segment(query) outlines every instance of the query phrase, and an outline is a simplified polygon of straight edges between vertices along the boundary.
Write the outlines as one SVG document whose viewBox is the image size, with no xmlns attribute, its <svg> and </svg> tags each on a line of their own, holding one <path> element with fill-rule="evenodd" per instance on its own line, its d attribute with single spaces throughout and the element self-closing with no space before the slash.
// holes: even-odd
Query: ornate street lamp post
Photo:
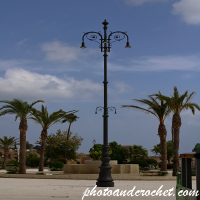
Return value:
<svg viewBox="0 0 200 200">
<path fill-rule="evenodd" d="M 99 43 L 99 46 L 101 50 L 101 52 L 104 52 L 104 83 L 103 81 L 104 87 L 104 107 L 97 107 L 95 113 L 97 113 L 97 110 L 102 110 L 104 111 L 103 116 L 103 138 L 102 155 L 101 159 L 102 163 L 100 167 L 100 170 L 99 177 L 96 183 L 97 187 L 114 187 L 114 183 L 112 178 L 111 175 L 111 168 L 112 168 L 109 163 L 110 159 L 109 155 L 108 134 L 108 119 L 109 115 L 108 114 L 108 110 L 112 110 L 111 111 L 115 110 L 115 115 L 116 113 L 116 108 L 107 106 L 107 83 L 108 85 L 107 76 L 107 52 L 110 52 L 111 44 L 114 42 L 122 40 L 127 36 L 127 40 L 125 48 L 132 48 L 129 44 L 129 42 L 128 35 L 124 32 L 119 31 L 111 32 L 107 38 L 107 28 L 108 22 L 105 20 L 102 24 L 104 25 L 103 30 L 104 28 L 104 37 L 102 36 L 100 32 L 93 32 L 93 31 L 85 33 L 84 34 L 82 38 L 82 44 L 80 48 L 85 48 L 84 38 L 86 35 L 86 38 L 92 41 Z M 119 36 L 121 35 L 122 37 Z"/>
</svg>

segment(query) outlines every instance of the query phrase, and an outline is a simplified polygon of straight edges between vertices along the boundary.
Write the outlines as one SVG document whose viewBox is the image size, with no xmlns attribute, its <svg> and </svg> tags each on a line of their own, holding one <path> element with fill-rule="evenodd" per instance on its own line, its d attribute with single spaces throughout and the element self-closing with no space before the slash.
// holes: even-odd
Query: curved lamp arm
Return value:
<svg viewBox="0 0 200 200">
<path fill-rule="evenodd" d="M 118 41 L 120 41 L 124 39 L 126 35 L 127 39 L 127 42 L 125 48 L 131 48 L 131 46 L 129 44 L 129 38 L 126 32 L 116 31 L 115 32 L 111 32 L 109 36 L 108 37 L 108 42 L 109 40 L 108 47 L 109 51 L 110 49 L 111 43 Z M 117 34 L 115 35 L 114 36 L 114 41 L 110 42 L 111 41 L 110 37 L 114 34 Z M 118 35 L 118 33 L 123 35 L 123 37 L 120 37 L 120 35 Z"/>
<path fill-rule="evenodd" d="M 86 48 L 85 46 L 84 39 L 85 35 L 87 39 L 91 41 L 94 41 L 98 43 L 99 43 L 101 50 L 102 53 L 102 40 L 103 42 L 102 35 L 101 36 L 100 32 L 96 32 L 90 31 L 92 32 L 86 32 L 82 37 L 82 44 L 80 48 Z M 101 40 L 100 38 L 101 42 L 96 41 L 97 40 L 97 36 L 100 36 Z M 92 35 L 89 35 L 90 34 Z"/>
</svg>

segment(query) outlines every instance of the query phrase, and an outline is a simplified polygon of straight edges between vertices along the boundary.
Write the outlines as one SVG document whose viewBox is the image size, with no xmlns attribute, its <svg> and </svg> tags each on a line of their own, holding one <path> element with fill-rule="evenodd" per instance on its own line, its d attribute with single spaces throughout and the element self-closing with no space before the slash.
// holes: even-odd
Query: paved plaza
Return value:
<svg viewBox="0 0 200 200">
<path fill-rule="evenodd" d="M 93 188 L 97 193 L 102 191 L 102 194 L 109 191 L 103 191 L 108 188 L 94 188 L 96 184 L 96 180 L 83 180 L 61 179 L 51 179 L 21 178 L 0 178 L 0 200 L 59 200 L 63 199 L 70 200 L 83 200 L 81 199 L 88 200 L 96 199 L 94 200 L 109 199 L 107 200 L 120 199 L 129 200 L 136 199 L 140 200 L 144 199 L 149 200 L 157 199 L 176 200 L 175 196 L 141 196 L 143 195 L 135 196 L 126 196 L 112 196 L 114 195 L 106 196 L 101 195 L 99 196 L 86 196 L 85 195 L 83 199 L 83 193 L 90 194 Z M 162 186 L 161 190 L 163 191 L 171 189 L 171 193 L 175 195 L 176 180 L 160 180 L 156 181 L 150 180 L 114 180 L 115 185 L 116 186 L 108 189 L 113 192 L 119 189 L 119 193 L 126 191 L 126 192 L 133 190 L 132 194 L 139 190 L 150 190 L 150 192 L 157 190 Z M 38 171 L 38 169 L 28 169 L 27 174 L 35 172 L 34 173 Z M 192 180 L 192 185 L 193 189 L 196 189 L 196 180 Z M 0 173 L 6 173 L 6 170 L 1 170 Z M 44 171 L 48 171 L 46 168 Z M 133 191 L 134 186 L 135 188 Z"/>
<path fill-rule="evenodd" d="M 81 200 L 83 196 L 83 193 L 88 187 L 91 191 L 94 187 L 97 181 L 93 180 L 85 180 L 53 179 L 30 179 L 24 178 L 26 179 L 20 178 L 0 178 L 0 199 L 3 200 L 59 200 L 63 199 L 70 200 Z M 163 184 L 162 190 L 168 190 L 174 188 L 173 194 L 175 194 L 176 181 L 123 181 L 115 180 L 115 187 L 110 188 L 113 192 L 117 189 L 122 190 L 131 190 L 135 187 L 135 191 L 138 190 L 151 190 L 149 191 L 158 190 Z M 166 197 L 162 196 L 132 196 L 134 197 L 129 196 L 121 197 L 123 196 L 116 197 L 118 196 L 85 196 L 83 200 L 89 200 L 93 199 L 97 200 L 106 199 L 110 200 L 117 199 L 145 199 L 149 200 L 158 199 L 175 200 L 175 196 Z M 103 190 L 107 188 L 96 188 L 96 191 Z M 193 189 L 195 189 L 196 182 L 194 179 L 193 184 Z"/>
</svg>

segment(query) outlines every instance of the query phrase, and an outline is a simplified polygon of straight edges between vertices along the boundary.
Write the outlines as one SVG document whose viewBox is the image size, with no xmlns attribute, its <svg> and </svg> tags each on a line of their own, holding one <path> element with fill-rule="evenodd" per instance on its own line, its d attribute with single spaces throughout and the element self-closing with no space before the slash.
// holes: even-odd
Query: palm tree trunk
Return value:
<svg viewBox="0 0 200 200">
<path fill-rule="evenodd" d="M 158 130 L 158 134 L 160 138 L 161 154 L 161 158 L 162 162 L 161 167 L 161 171 L 167 171 L 167 146 L 166 139 L 167 133 L 165 125 L 162 123 L 160 123 Z"/>
<path fill-rule="evenodd" d="M 39 164 L 39 171 L 43 171 L 44 163 L 44 159 L 45 147 L 47 135 L 47 130 L 43 129 L 41 133 L 41 138 L 42 142 L 41 147 L 40 159 Z"/>
<path fill-rule="evenodd" d="M 26 174 L 26 131 L 20 131 L 20 151 L 19 160 L 20 158 L 19 163 L 19 174 Z"/>
<path fill-rule="evenodd" d="M 70 130 L 71 126 L 71 122 L 69 125 L 67 136 L 66 144 L 65 155 L 65 159 L 67 159 L 67 151 L 69 138 Z M 66 162 L 67 162 L 67 161 L 66 160 Z"/>
<path fill-rule="evenodd" d="M 9 149 L 4 149 L 4 161 L 3 162 L 2 169 L 5 169 L 6 167 L 7 159 L 9 151 Z"/>
<path fill-rule="evenodd" d="M 174 144 L 174 130 L 171 126 L 172 139 L 172 144 Z"/>
<path fill-rule="evenodd" d="M 20 132 L 20 154 L 19 169 L 19 174 L 26 174 L 26 132 L 28 128 L 27 121 L 25 118 L 22 118 L 20 122 L 19 128 Z"/>
<path fill-rule="evenodd" d="M 179 129 L 174 129 L 174 150 L 173 165 L 173 176 L 176 176 L 177 171 L 178 173 L 179 167 L 179 159 L 178 155 L 179 149 Z"/>
<path fill-rule="evenodd" d="M 172 123 L 172 127 L 174 131 L 173 130 L 174 134 L 174 141 L 173 145 L 174 149 L 173 166 L 173 176 L 176 176 L 177 171 L 178 173 L 179 167 L 179 159 L 178 155 L 179 149 L 179 133 L 181 125 L 181 119 L 179 114 L 175 113 L 173 116 Z"/>
</svg>

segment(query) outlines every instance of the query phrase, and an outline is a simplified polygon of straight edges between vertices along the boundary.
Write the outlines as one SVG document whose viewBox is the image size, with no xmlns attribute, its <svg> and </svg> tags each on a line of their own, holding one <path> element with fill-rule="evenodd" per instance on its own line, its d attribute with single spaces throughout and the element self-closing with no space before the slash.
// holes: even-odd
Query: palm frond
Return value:
<svg viewBox="0 0 200 200">
<path fill-rule="evenodd" d="M 195 103 L 186 103 L 188 104 L 183 104 L 185 105 L 181 108 L 184 110 L 187 110 L 189 108 L 192 112 L 194 116 L 195 113 L 195 108 L 199 110 L 200 112 L 200 107 Z"/>
<path fill-rule="evenodd" d="M 142 100 L 136 99 L 132 99 L 132 100 L 143 104 L 148 105 L 151 107 L 153 103 L 149 100 L 147 99 L 140 99 Z"/>
<path fill-rule="evenodd" d="M 123 105 L 120 107 L 124 108 L 127 107 L 125 108 L 130 108 L 137 109 L 141 111 L 143 111 L 148 114 L 150 113 L 154 115 L 159 119 L 158 115 L 155 113 L 151 111 L 137 106 L 131 105 Z"/>
<path fill-rule="evenodd" d="M 16 112 L 10 109 L 8 109 L 0 112 L 0 116 L 2 116 L 8 114 L 16 114 Z"/>
<path fill-rule="evenodd" d="M 7 149 L 14 144 L 17 140 L 17 138 L 13 137 L 7 138 L 9 137 L 5 136 L 2 138 L 4 139 L 0 138 L 0 145 L 5 149 Z"/>
<path fill-rule="evenodd" d="M 61 109 L 50 114 L 48 113 L 47 108 L 42 105 L 41 107 L 41 111 L 34 111 L 33 114 L 35 116 L 29 118 L 32 119 L 37 123 L 41 124 L 43 128 L 47 129 L 54 124 L 58 123 L 59 121 L 61 124 L 61 121 L 64 117 L 66 114 L 66 112 L 65 112 Z"/>
<path fill-rule="evenodd" d="M 192 111 L 193 115 L 195 114 L 195 110 L 193 106 L 191 105 L 188 105 L 188 106 L 184 108 L 188 109 L 188 108 Z"/>
<path fill-rule="evenodd" d="M 170 98 L 166 96 L 161 95 L 161 94 L 160 90 L 158 94 L 148 95 L 148 98 L 150 99 L 143 99 L 139 100 L 137 99 L 132 99 L 135 101 L 149 106 L 149 108 L 148 109 L 142 108 L 138 106 L 130 105 L 123 105 L 120 107 L 124 107 L 138 109 L 147 113 L 150 113 L 154 115 L 158 118 L 161 123 L 163 123 L 166 118 L 170 113 L 171 112 L 171 108 L 170 108 L 165 100 L 169 100 Z M 156 100 L 159 99 L 160 103 Z"/>
<path fill-rule="evenodd" d="M 78 120 L 76 119 L 80 118 L 73 113 L 71 113 L 66 115 L 65 115 L 62 122 L 63 123 L 67 122 L 72 123 L 76 121 Z"/>
<path fill-rule="evenodd" d="M 148 96 L 154 96 L 157 98 L 155 99 L 163 100 L 167 102 L 168 102 L 172 99 L 170 97 L 162 95 L 160 93 L 158 94 L 153 94 Z"/>
<path fill-rule="evenodd" d="M 30 103 L 30 107 L 34 107 L 32 106 L 35 105 L 37 103 L 42 102 L 40 103 L 45 103 L 45 101 L 41 100 L 36 100 L 38 101 L 34 101 L 31 105 Z"/>
<path fill-rule="evenodd" d="M 194 92 L 193 92 L 188 96 L 190 97 L 187 97 L 185 104 L 190 103 L 188 102 L 192 99 L 193 95 L 197 94 Z"/>
<path fill-rule="evenodd" d="M 31 116 L 27 119 L 31 119 L 35 121 L 35 123 L 40 124 L 42 127 L 43 129 L 44 125 L 44 124 L 41 118 L 37 116 L 33 116 L 35 117 Z"/>
<path fill-rule="evenodd" d="M 179 104 L 179 105 L 183 105 L 184 98 L 185 99 L 188 95 L 188 91 L 187 91 L 176 100 Z M 190 98 L 191 98 L 191 97 L 190 96 Z"/>
<path fill-rule="evenodd" d="M 170 116 L 169 115 L 172 111 L 173 110 L 169 107 L 168 106 L 166 102 L 166 107 L 167 105 L 166 109 L 165 109 L 163 114 L 164 118 L 163 118 L 165 121 L 166 117 Z"/>
<path fill-rule="evenodd" d="M 17 117 L 21 117 L 20 116 L 18 113 L 15 117 L 15 121 L 19 118 Z"/>
<path fill-rule="evenodd" d="M 12 109 L 16 111 L 17 113 L 17 109 L 12 105 L 5 105 L 1 107 L 0 110 L 10 108 L 8 109 Z"/>
<path fill-rule="evenodd" d="M 8 104 L 1 107 L 0 110 L 4 110 L 0 113 L 0 117 L 1 115 L 10 114 L 16 114 L 15 119 L 16 121 L 19 118 L 29 118 L 33 113 L 36 109 L 32 107 L 32 106 L 38 102 L 41 102 L 41 100 L 36 101 L 29 105 L 28 102 L 25 101 L 25 102 L 20 99 L 13 99 L 12 101 L 8 101 L 4 100 L 5 101 L 0 101 L 1 103 L 5 103 Z"/>
<path fill-rule="evenodd" d="M 190 102 L 192 103 L 187 103 L 186 105 L 192 106 L 196 108 L 200 111 L 200 106 L 198 104 L 194 103 Z"/>
<path fill-rule="evenodd" d="M 173 96 L 175 99 L 179 99 L 179 93 L 176 86 L 174 88 L 174 92 Z"/>
</svg>

